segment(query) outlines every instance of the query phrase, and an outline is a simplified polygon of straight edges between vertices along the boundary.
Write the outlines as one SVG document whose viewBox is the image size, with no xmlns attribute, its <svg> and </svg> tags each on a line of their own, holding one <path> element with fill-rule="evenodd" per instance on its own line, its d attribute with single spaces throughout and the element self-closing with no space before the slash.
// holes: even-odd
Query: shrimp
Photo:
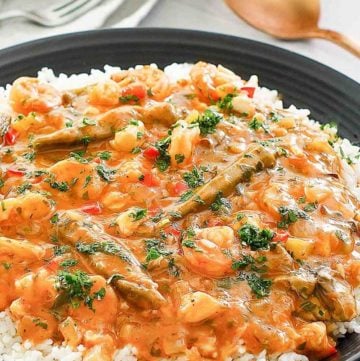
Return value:
<svg viewBox="0 0 360 361">
<path fill-rule="evenodd" d="M 115 133 L 115 137 L 114 140 L 110 141 L 110 145 L 116 150 L 122 152 L 130 152 L 136 147 L 140 146 L 144 141 L 145 128 L 143 123 L 140 121 L 132 121 L 129 125 L 119 131 Z"/>
<path fill-rule="evenodd" d="M 169 154 L 171 158 L 171 162 L 172 166 L 179 166 L 178 159 L 179 155 L 183 157 L 183 162 L 179 165 L 184 164 L 188 164 L 191 160 L 191 159 L 195 144 L 199 141 L 200 131 L 198 126 L 189 128 L 187 123 L 184 121 L 180 121 L 176 124 L 179 125 L 175 127 L 171 136 L 171 143 L 169 149 Z"/>
<path fill-rule="evenodd" d="M 43 183 L 48 190 L 52 189 L 59 189 L 57 185 L 62 184 L 70 191 L 65 193 L 72 197 L 74 196 L 79 199 L 84 199 L 93 200 L 98 198 L 102 191 L 102 182 L 94 166 L 90 163 L 84 164 L 72 159 L 65 159 L 55 164 L 49 168 L 50 177 L 48 183 Z"/>
<path fill-rule="evenodd" d="M 92 105 L 109 106 L 115 106 L 119 104 L 120 89 L 118 85 L 115 81 L 111 80 L 107 80 L 103 82 L 98 83 L 93 86 L 89 88 L 88 93 L 89 101 Z"/>
<path fill-rule="evenodd" d="M 234 233 L 232 228 L 226 226 L 220 227 L 212 227 L 203 229 L 195 233 L 195 239 L 183 239 L 182 246 L 184 256 L 190 267 L 202 274 L 212 277 L 221 277 L 232 273 L 232 259 L 225 253 L 230 250 L 234 242 Z"/>
<path fill-rule="evenodd" d="M 32 112 L 46 113 L 62 104 L 62 100 L 60 92 L 50 85 L 49 84 L 41 83 L 37 78 L 25 77 L 21 77 L 16 80 L 13 85 L 10 92 L 10 103 L 15 111 L 26 115 Z"/>
<path fill-rule="evenodd" d="M 10 198 L 6 199 L 1 202 L 2 206 L 0 209 L 0 222 L 5 221 L 10 221 L 14 224 L 16 224 L 18 219 L 35 221 L 50 217 L 52 210 L 52 206 L 49 200 L 43 195 L 39 193 L 31 193 L 29 192 L 20 197 L 14 198 Z"/>
<path fill-rule="evenodd" d="M 181 304 L 179 310 L 179 315 L 185 322 L 190 323 L 196 323 L 215 316 L 220 313 L 224 306 L 215 298 L 203 292 L 197 291 L 197 292 L 186 294 L 181 298 Z"/>
<path fill-rule="evenodd" d="M 231 71 L 219 65 L 217 66 L 203 62 L 197 62 L 192 68 L 190 72 L 190 76 L 196 92 L 201 99 L 202 100 L 208 103 L 212 101 L 216 101 L 227 94 L 236 92 L 242 87 L 243 83 L 240 77 L 235 74 Z"/>
<path fill-rule="evenodd" d="M 145 85 L 148 91 L 147 90 L 148 96 L 157 101 L 160 101 L 164 99 L 169 95 L 171 90 L 168 77 L 163 71 L 154 66 L 150 65 L 146 65 L 135 69 L 130 69 L 113 75 L 112 80 L 119 83 L 120 87 L 124 88 L 130 85 L 135 82 L 141 83 Z"/>
</svg>

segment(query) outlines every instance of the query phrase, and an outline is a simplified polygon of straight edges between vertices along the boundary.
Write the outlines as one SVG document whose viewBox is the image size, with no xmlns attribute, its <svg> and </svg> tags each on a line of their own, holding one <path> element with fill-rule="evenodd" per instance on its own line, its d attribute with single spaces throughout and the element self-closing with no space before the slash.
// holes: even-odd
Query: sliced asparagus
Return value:
<svg viewBox="0 0 360 361">
<path fill-rule="evenodd" d="M 252 144 L 241 156 L 238 160 L 222 171 L 207 183 L 204 185 L 199 187 L 187 201 L 183 202 L 168 210 L 168 218 L 165 218 L 159 222 L 157 229 L 162 228 L 169 224 L 173 220 L 178 219 L 198 210 L 199 208 L 210 205 L 215 199 L 218 193 L 220 192 L 225 196 L 230 194 L 238 183 L 249 181 L 253 174 L 267 168 L 273 167 L 275 163 L 275 157 L 273 153 L 259 144 Z"/>
<path fill-rule="evenodd" d="M 142 308 L 150 308 L 157 309 L 164 303 L 164 299 L 157 289 L 157 285 L 143 270 L 140 263 L 131 252 L 120 240 L 105 233 L 101 225 L 94 223 L 78 212 L 71 211 L 69 212 L 64 212 L 59 218 L 58 226 L 59 238 L 80 253 L 94 271 L 108 279 L 125 299 L 135 305 Z"/>
<path fill-rule="evenodd" d="M 128 121 L 132 119 L 139 119 L 140 115 L 138 107 L 134 106 L 122 106 L 111 110 L 101 116 L 100 118 L 93 122 L 89 122 L 86 118 L 82 119 L 77 119 L 72 126 L 68 128 L 64 128 L 49 134 L 41 135 L 34 137 L 32 144 L 33 147 L 38 150 L 45 150 L 54 149 L 66 146 L 72 146 L 80 144 L 86 144 L 90 141 L 101 141 L 113 137 L 114 133 L 121 128 L 127 125 Z"/>
</svg>

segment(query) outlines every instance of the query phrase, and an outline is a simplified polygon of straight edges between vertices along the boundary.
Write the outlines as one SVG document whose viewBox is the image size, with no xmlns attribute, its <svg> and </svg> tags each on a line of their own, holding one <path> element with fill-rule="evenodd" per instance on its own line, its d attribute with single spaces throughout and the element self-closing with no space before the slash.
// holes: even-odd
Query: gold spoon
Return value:
<svg viewBox="0 0 360 361">
<path fill-rule="evenodd" d="M 349 38 L 342 34 L 332 30 L 319 29 L 318 24 L 320 12 L 320 5 L 319 0 L 225 0 L 229 7 L 239 16 L 251 25 L 260 30 L 280 39 L 292 39 L 317 38 L 325 39 L 333 42 L 354 54 L 355 56 L 360 57 L 360 46 Z"/>
</svg>

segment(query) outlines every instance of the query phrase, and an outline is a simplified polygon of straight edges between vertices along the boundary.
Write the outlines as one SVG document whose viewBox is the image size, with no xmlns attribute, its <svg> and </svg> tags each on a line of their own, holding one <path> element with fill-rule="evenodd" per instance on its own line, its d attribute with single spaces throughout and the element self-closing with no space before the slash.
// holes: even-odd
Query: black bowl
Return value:
<svg viewBox="0 0 360 361">
<path fill-rule="evenodd" d="M 145 28 L 138 29 L 115 29 L 84 32 L 47 38 L 15 46 L 0 51 L 0 85 L 4 85 L 23 75 L 35 75 L 38 70 L 45 66 L 51 68 L 56 72 L 75 73 L 88 71 L 92 68 L 101 68 L 106 64 L 127 67 L 137 64 L 157 63 L 161 67 L 174 62 L 194 62 L 200 60 L 215 63 L 220 63 L 246 78 L 253 74 L 258 74 L 261 85 L 278 90 L 283 95 L 285 105 L 293 104 L 299 107 L 310 109 L 313 118 L 321 122 L 337 121 L 340 134 L 355 143 L 359 143 L 360 137 L 359 127 L 360 117 L 360 85 L 349 78 L 315 61 L 279 48 L 250 40 L 211 33 L 184 30 Z M 340 344 L 336 359 L 347 361 L 360 360 L 360 335 L 348 335 Z"/>
</svg>

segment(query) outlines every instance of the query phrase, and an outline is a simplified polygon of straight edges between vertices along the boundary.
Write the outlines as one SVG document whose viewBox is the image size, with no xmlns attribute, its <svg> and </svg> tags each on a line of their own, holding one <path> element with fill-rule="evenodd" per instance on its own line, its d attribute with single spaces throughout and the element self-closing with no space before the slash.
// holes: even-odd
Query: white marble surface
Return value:
<svg viewBox="0 0 360 361">
<path fill-rule="evenodd" d="M 251 27 L 232 13 L 222 0 L 159 0 L 139 25 L 143 27 L 165 27 L 195 29 L 229 34 L 252 39 L 275 45 L 296 52 L 325 64 L 360 82 L 360 60 L 339 47 L 323 40 L 313 40 L 293 42 L 286 42 L 275 39 Z M 51 29 L 38 26 L 21 19 L 14 19 L 0 22 L 0 48 L 12 45 L 21 42 L 58 33 L 90 29 L 90 28 L 115 26 L 128 14 L 123 15 L 136 5 L 143 3 L 147 0 L 127 0 L 120 6 L 122 0 L 104 0 L 100 8 L 96 9 L 96 21 L 89 21 L 90 16 L 83 21 L 79 18 L 76 22 L 60 28 Z M 322 10 L 320 22 L 321 26 L 340 31 L 360 42 L 360 0 L 321 0 Z M 1 12 L 16 8 L 27 9 L 49 5 L 57 0 L 2 0 L 1 5 Z M 104 11 L 108 11 L 112 15 L 105 21 Z M 104 19 L 100 19 L 103 14 Z"/>
</svg>

